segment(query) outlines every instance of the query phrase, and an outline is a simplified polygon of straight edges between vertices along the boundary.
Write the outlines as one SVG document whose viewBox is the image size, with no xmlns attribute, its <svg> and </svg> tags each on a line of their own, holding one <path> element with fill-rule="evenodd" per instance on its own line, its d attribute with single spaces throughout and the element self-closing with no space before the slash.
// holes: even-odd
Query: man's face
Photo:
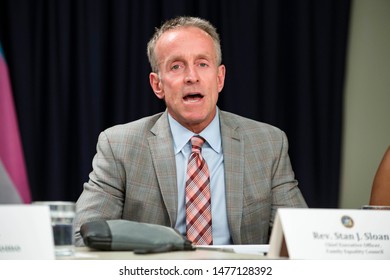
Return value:
<svg viewBox="0 0 390 280">
<path fill-rule="evenodd" d="M 181 27 L 164 33 L 158 40 L 155 48 L 155 52 L 158 62 L 159 74 L 155 73 L 150 73 L 150 83 L 157 97 L 165 100 L 168 111 L 174 119 L 188 129 L 196 133 L 200 132 L 211 122 L 215 115 L 219 93 L 223 88 L 225 76 L 225 68 L 223 65 L 217 66 L 216 57 L 216 53 L 212 39 L 207 33 L 200 29 L 193 27 Z"/>
</svg>

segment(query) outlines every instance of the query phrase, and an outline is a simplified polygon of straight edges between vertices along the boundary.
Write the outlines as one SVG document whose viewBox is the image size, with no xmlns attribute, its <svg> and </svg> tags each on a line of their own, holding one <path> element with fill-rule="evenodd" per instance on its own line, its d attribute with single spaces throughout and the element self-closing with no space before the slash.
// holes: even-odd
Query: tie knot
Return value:
<svg viewBox="0 0 390 280">
<path fill-rule="evenodd" d="M 205 139 L 202 137 L 198 135 L 197 136 L 193 136 L 191 139 L 192 148 L 192 152 L 200 152 L 201 150 L 202 145 L 205 143 Z"/>
</svg>

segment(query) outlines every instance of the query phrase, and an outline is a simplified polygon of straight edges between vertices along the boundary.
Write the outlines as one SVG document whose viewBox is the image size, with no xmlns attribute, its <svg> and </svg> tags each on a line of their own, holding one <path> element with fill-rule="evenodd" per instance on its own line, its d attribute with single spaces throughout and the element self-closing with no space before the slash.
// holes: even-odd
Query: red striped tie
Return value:
<svg viewBox="0 0 390 280">
<path fill-rule="evenodd" d="M 187 168 L 186 191 L 186 214 L 187 238 L 195 244 L 200 245 L 213 245 L 212 236 L 211 204 L 211 203 L 209 170 L 205 161 L 201 154 L 201 148 L 205 141 L 205 139 L 199 136 L 195 136 L 191 137 L 192 151 L 190 155 Z"/>
</svg>

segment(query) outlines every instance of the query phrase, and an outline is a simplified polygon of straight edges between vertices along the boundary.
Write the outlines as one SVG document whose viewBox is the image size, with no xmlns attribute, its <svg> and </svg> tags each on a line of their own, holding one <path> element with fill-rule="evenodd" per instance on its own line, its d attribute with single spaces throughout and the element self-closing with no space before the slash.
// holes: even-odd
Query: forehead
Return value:
<svg viewBox="0 0 390 280">
<path fill-rule="evenodd" d="M 156 55 L 161 59 L 166 56 L 171 54 L 174 55 L 180 55 L 183 53 L 197 52 L 215 56 L 215 52 L 214 43 L 210 35 L 206 32 L 196 27 L 189 26 L 191 27 L 180 27 L 164 32 L 161 36 L 156 43 Z"/>
<path fill-rule="evenodd" d="M 212 40 L 211 36 L 205 31 L 197 27 L 193 26 L 180 26 L 182 27 L 177 27 L 166 31 L 162 34 L 158 40 L 159 41 L 166 41 L 179 40 L 183 37 L 190 36 L 203 37 Z"/>
</svg>

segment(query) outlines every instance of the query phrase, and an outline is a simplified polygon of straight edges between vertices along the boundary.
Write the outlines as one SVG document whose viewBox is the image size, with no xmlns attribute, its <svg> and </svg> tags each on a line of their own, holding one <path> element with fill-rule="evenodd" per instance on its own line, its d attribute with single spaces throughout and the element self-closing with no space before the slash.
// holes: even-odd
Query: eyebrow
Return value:
<svg viewBox="0 0 390 280">
<path fill-rule="evenodd" d="M 167 60 L 167 64 L 169 64 L 176 61 L 185 61 L 185 57 L 181 55 L 177 55 Z M 203 54 L 200 54 L 195 57 L 195 61 L 199 60 L 203 60 L 212 61 L 212 56 Z"/>
</svg>

